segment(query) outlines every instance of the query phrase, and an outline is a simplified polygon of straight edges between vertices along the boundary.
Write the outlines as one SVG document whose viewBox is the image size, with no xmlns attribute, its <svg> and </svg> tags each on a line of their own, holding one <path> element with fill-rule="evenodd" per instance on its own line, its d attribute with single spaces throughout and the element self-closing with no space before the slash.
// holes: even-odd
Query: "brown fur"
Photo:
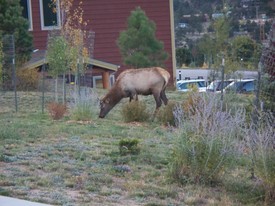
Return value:
<svg viewBox="0 0 275 206">
<path fill-rule="evenodd" d="M 162 103 L 167 104 L 168 100 L 165 94 L 165 90 L 169 81 L 170 75 L 166 70 L 159 67 L 151 67 L 153 68 L 131 69 L 127 70 L 123 72 L 118 76 L 117 80 L 114 85 L 111 89 L 101 101 L 101 108 L 100 112 L 99 117 L 104 118 L 111 109 L 118 103 L 119 103 L 122 98 L 130 97 L 130 101 L 135 97 L 137 100 L 137 95 L 141 94 L 142 95 L 153 95 L 155 99 L 156 103 L 156 110 L 160 107 Z"/>
</svg>

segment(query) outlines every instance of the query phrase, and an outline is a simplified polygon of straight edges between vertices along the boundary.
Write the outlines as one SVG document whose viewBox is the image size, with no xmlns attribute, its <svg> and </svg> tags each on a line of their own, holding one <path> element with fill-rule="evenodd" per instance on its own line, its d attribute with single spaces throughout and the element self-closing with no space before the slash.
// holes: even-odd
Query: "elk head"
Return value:
<svg viewBox="0 0 275 206">
<path fill-rule="evenodd" d="M 116 104 L 112 104 L 109 98 L 104 99 L 100 100 L 100 109 L 99 118 L 104 118 L 108 113 L 115 105 Z"/>
</svg>

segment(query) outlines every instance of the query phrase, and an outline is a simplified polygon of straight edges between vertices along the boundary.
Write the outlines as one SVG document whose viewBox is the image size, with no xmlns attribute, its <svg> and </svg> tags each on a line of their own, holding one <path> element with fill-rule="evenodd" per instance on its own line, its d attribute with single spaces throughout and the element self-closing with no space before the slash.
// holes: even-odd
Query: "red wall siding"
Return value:
<svg viewBox="0 0 275 206">
<path fill-rule="evenodd" d="M 88 23 L 87 29 L 95 32 L 94 58 L 100 60 L 114 64 L 121 65 L 121 69 L 128 68 L 123 65 L 121 56 L 116 42 L 121 31 L 126 29 L 127 25 L 127 18 L 129 17 L 132 10 L 139 6 L 143 9 L 148 17 L 156 23 L 156 29 L 157 27 L 156 35 L 159 40 L 163 41 L 165 50 L 169 53 L 169 58 L 166 63 L 166 67 L 171 74 L 173 73 L 172 62 L 171 32 L 170 17 L 170 9 L 169 0 L 117 0 L 113 1 L 107 0 L 82 0 L 82 2 L 84 13 L 84 18 Z M 47 35 L 48 31 L 41 31 L 40 14 L 39 1 L 32 1 L 33 23 L 34 47 L 41 50 L 46 49 Z"/>
<path fill-rule="evenodd" d="M 112 3 L 108 0 L 101 0 L 99 1 L 94 1 L 91 3 L 88 1 L 83 1 L 84 14 L 84 18 L 89 21 L 89 29 L 95 31 L 95 48 L 94 57 L 97 59 L 110 62 L 110 63 L 119 64 L 122 68 L 126 68 L 122 64 L 122 59 L 118 48 L 116 42 L 118 38 L 121 31 L 126 29 L 127 25 L 127 19 L 130 15 L 132 10 L 139 6 L 143 9 L 148 17 L 156 23 L 157 29 L 156 34 L 158 39 L 164 42 L 165 50 L 169 53 L 170 57 L 166 62 L 166 66 L 172 74 L 172 67 L 171 38 L 170 17 L 170 13 L 169 0 L 134 0 L 120 0 L 112 1 Z"/>
<path fill-rule="evenodd" d="M 43 31 L 41 30 L 41 26 L 40 11 L 39 0 L 36 0 L 31 2 L 32 4 L 32 13 L 33 29 L 32 34 L 33 32 L 33 40 L 34 48 L 36 49 L 45 50 L 46 48 L 48 31 Z"/>
</svg>

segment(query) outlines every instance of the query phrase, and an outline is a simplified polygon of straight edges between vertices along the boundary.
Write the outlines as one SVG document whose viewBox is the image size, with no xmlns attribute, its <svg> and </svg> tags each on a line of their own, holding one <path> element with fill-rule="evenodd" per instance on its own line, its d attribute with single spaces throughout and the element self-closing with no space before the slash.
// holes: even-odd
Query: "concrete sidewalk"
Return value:
<svg viewBox="0 0 275 206">
<path fill-rule="evenodd" d="M 39 203 L 32 202 L 24 200 L 22 200 L 14 198 L 2 196 L 0 196 L 0 206 L 50 206 L 50 205 Z"/>
</svg>

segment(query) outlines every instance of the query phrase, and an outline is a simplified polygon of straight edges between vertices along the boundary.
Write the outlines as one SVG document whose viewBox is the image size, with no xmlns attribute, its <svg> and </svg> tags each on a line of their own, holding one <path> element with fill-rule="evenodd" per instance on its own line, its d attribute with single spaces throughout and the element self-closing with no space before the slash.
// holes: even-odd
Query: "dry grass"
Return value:
<svg viewBox="0 0 275 206">
<path fill-rule="evenodd" d="M 148 205 L 225 205 L 262 205 L 262 199 L 258 195 L 262 194 L 260 189 L 253 193 L 254 182 L 243 175 L 235 175 L 232 179 L 232 174 L 228 171 L 227 180 L 232 184 L 225 186 L 223 184 L 211 187 L 188 184 L 182 185 L 170 181 L 167 175 L 168 171 L 169 157 L 172 152 L 176 130 L 162 125 L 156 121 L 151 121 L 140 123 L 124 123 L 121 114 L 122 105 L 129 100 L 123 101 L 111 111 L 105 119 L 96 119 L 86 122 L 72 121 L 67 117 L 59 121 L 54 121 L 45 114 L 41 114 L 41 108 L 39 104 L 39 94 L 31 93 L 26 94 L 20 93 L 24 96 L 26 101 L 22 102 L 18 114 L 6 109 L 0 113 L 0 194 L 8 196 L 57 205 Z M 135 138 L 139 140 L 140 148 L 140 154 L 120 156 L 119 145 L 120 139 Z M 1 94 L 1 108 L 7 108 L 11 101 L 12 94 Z M 182 93 L 168 92 L 168 98 L 181 102 L 185 97 Z M 141 97 L 150 109 L 155 107 L 153 97 Z M 248 165 L 242 164 L 241 169 L 242 173 L 248 173 Z M 249 182 L 249 184 L 240 184 L 244 182 Z M 27 96 L 32 98 L 27 100 Z"/>
</svg>

